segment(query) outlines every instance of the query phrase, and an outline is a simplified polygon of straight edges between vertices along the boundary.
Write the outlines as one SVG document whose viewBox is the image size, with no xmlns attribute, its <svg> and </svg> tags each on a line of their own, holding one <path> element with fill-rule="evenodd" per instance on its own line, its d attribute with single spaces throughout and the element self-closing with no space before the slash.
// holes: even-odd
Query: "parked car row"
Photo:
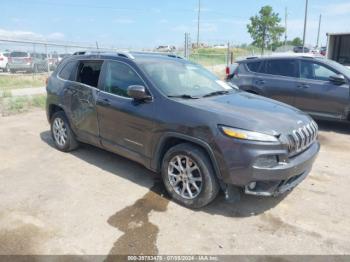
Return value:
<svg viewBox="0 0 350 262">
<path fill-rule="evenodd" d="M 51 54 L 35 53 L 20 51 L 13 51 L 11 52 L 0 52 L 0 69 L 4 72 L 8 72 L 15 73 L 19 71 L 23 72 L 28 72 L 35 73 L 42 72 L 50 70 L 55 70 L 60 61 L 65 57 L 70 54 L 57 54 L 55 53 Z"/>
</svg>

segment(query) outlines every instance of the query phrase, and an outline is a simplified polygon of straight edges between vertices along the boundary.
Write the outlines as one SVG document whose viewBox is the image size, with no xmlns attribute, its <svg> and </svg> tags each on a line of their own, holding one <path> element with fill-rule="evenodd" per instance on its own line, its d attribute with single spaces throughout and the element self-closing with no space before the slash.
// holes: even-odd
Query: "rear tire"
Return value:
<svg viewBox="0 0 350 262">
<path fill-rule="evenodd" d="M 75 150 L 79 145 L 73 132 L 70 126 L 67 118 L 64 112 L 63 111 L 59 111 L 55 113 L 54 114 L 51 119 L 51 132 L 56 148 L 61 151 L 65 152 L 69 152 Z"/>
<path fill-rule="evenodd" d="M 216 177 L 210 160 L 206 153 L 200 148 L 191 144 L 184 143 L 174 146 L 167 151 L 163 159 L 161 172 L 163 181 L 166 189 L 172 198 L 177 202 L 189 208 L 197 209 L 207 205 L 215 199 L 219 191 L 219 184 Z"/>
</svg>

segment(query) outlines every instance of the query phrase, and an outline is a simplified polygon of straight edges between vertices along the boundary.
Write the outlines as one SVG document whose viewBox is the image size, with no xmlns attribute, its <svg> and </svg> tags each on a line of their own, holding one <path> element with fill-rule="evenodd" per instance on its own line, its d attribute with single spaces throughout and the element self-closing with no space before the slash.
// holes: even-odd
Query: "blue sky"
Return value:
<svg viewBox="0 0 350 262">
<path fill-rule="evenodd" d="M 70 0 L 1 0 L 0 37 L 48 39 L 55 41 L 67 41 L 85 43 L 93 43 L 98 40 L 100 46 L 124 48 L 150 48 L 164 44 L 173 44 L 178 46 L 182 44 L 184 32 L 189 32 L 194 42 L 196 38 L 198 0 L 101 0 L 97 1 L 81 0 L 74 1 Z M 200 35 L 201 42 L 218 43 L 230 42 L 236 44 L 252 42 L 245 28 L 250 16 L 256 14 L 262 5 L 271 5 L 274 9 L 284 20 L 284 9 L 288 7 L 289 38 L 302 37 L 304 10 L 305 0 L 247 0 L 243 1 L 233 0 L 202 0 L 201 30 Z M 321 35 L 321 40 L 324 45 L 326 41 L 326 32 L 339 32 L 350 31 L 350 0 L 310 0 L 307 44 L 315 44 L 319 15 L 323 13 L 323 21 Z"/>
</svg>

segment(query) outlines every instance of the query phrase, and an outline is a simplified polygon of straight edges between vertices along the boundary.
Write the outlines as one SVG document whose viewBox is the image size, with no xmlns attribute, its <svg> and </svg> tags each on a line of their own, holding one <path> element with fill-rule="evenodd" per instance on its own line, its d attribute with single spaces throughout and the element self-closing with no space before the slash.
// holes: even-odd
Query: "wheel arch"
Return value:
<svg viewBox="0 0 350 262">
<path fill-rule="evenodd" d="M 52 117 L 55 113 L 59 111 L 63 111 L 65 113 L 64 109 L 60 106 L 55 104 L 49 104 L 48 107 L 48 120 L 51 121 Z"/>
<path fill-rule="evenodd" d="M 160 172 L 161 168 L 161 164 L 164 156 L 167 151 L 172 147 L 179 144 L 184 143 L 189 143 L 194 145 L 202 149 L 206 153 L 210 160 L 217 178 L 221 179 L 221 173 L 213 151 L 209 144 L 202 140 L 197 138 L 182 134 L 174 133 L 167 133 L 161 137 L 155 151 L 153 159 L 151 163 L 151 168 L 157 172 Z"/>
</svg>

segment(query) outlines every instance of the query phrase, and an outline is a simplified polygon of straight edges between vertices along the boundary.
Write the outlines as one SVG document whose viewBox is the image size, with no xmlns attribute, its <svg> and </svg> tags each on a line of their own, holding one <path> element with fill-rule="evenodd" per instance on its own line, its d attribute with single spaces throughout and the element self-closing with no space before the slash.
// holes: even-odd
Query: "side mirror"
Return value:
<svg viewBox="0 0 350 262">
<path fill-rule="evenodd" d="M 145 87 L 141 85 L 132 85 L 128 87 L 127 92 L 128 96 L 136 100 L 143 101 L 147 100 L 151 100 L 152 98 L 151 96 L 147 94 Z"/>
<path fill-rule="evenodd" d="M 340 74 L 338 74 L 336 75 L 330 76 L 329 78 L 330 82 L 335 83 L 333 84 L 338 84 L 340 85 L 346 83 L 346 79 L 345 79 L 344 75 Z"/>
</svg>

